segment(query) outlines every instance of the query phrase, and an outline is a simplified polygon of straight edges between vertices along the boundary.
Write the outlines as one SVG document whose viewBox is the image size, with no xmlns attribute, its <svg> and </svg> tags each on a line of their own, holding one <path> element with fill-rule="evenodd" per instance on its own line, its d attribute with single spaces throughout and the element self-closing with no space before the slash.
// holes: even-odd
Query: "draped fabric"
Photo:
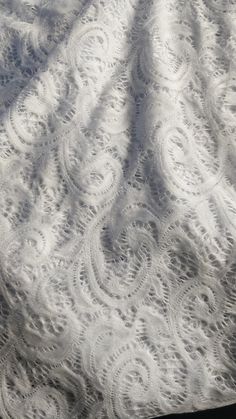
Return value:
<svg viewBox="0 0 236 419">
<path fill-rule="evenodd" d="M 0 418 L 5 419 L 142 419 L 221 406 L 236 403 L 236 0 L 0 0 L 0 346 Z"/>
</svg>

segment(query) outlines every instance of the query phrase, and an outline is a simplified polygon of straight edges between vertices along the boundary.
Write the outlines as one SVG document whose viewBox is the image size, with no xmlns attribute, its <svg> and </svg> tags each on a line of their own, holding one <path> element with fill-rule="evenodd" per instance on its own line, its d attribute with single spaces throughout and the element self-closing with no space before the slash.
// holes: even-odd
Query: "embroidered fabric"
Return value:
<svg viewBox="0 0 236 419">
<path fill-rule="evenodd" d="M 163 415 L 216 407 L 236 402 L 236 116 L 236 1 L 231 0 L 0 0 L 0 173 L 1 177 L 0 233 L 0 358 L 1 368 L 0 415 L 2 419 L 145 419 Z"/>
</svg>

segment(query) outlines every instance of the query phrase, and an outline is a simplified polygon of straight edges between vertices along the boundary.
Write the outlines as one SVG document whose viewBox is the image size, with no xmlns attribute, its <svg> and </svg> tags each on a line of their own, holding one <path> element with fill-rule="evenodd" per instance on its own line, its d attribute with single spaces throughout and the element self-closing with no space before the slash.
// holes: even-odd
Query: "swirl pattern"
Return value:
<svg viewBox="0 0 236 419">
<path fill-rule="evenodd" d="M 1 0 L 0 8 L 0 236 L 0 418 L 5 419 L 143 419 L 227 405 L 236 402 L 236 320 L 236 163 L 236 101 L 236 40 L 235 36 L 236 4 L 234 0 L 27 0 Z"/>
</svg>

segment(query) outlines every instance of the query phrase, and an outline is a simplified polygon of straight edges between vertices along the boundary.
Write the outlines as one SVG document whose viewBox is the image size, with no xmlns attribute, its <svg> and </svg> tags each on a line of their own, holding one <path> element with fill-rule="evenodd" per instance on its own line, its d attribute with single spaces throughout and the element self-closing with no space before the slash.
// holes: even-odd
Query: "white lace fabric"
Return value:
<svg viewBox="0 0 236 419">
<path fill-rule="evenodd" d="M 236 0 L 0 0 L 0 270 L 0 418 L 5 419 L 142 419 L 221 406 L 236 402 Z"/>
</svg>

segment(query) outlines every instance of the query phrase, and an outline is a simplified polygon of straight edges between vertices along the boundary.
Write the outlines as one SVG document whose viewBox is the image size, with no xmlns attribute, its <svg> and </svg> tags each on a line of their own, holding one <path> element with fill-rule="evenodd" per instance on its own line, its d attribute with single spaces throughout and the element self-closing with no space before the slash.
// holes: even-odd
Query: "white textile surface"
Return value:
<svg viewBox="0 0 236 419">
<path fill-rule="evenodd" d="M 236 0 L 0 0 L 0 337 L 0 419 L 147 419 L 172 413 L 188 412 L 236 403 Z"/>
</svg>

